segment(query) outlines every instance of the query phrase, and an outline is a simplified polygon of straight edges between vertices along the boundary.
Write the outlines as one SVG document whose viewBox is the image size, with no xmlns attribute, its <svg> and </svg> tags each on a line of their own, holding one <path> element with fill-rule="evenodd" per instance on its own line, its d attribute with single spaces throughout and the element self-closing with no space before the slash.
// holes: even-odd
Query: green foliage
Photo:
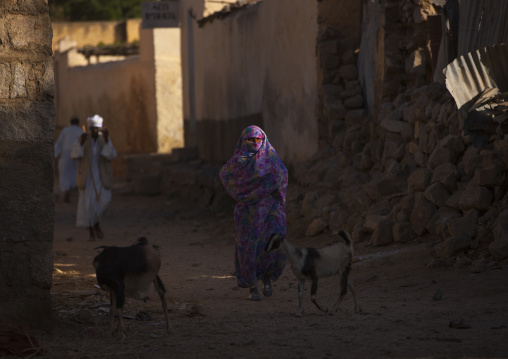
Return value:
<svg viewBox="0 0 508 359">
<path fill-rule="evenodd" d="M 49 0 L 49 4 L 50 16 L 52 21 L 101 21 L 114 20 L 119 21 L 141 17 L 141 4 L 144 0 Z"/>
</svg>

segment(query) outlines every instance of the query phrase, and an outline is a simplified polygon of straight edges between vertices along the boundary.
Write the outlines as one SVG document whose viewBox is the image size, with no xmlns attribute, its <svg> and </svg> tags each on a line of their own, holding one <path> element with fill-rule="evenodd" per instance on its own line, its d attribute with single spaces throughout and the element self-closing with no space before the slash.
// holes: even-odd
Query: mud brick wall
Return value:
<svg viewBox="0 0 508 359">
<path fill-rule="evenodd" d="M 44 327 L 50 324 L 51 312 L 50 289 L 52 281 L 52 248 L 54 211 L 53 188 L 54 156 L 53 143 L 55 110 L 53 102 L 54 94 L 54 82 L 51 44 L 52 33 L 47 0 L 33 0 L 19 1 L 7 0 L 0 2 L 0 321 L 23 323 L 36 327 Z"/>
</svg>

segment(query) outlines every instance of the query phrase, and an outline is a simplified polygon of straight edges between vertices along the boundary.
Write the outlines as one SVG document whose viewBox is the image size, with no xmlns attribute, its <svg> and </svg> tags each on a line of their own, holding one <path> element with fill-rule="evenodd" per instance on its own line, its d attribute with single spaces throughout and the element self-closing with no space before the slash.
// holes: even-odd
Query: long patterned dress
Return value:
<svg viewBox="0 0 508 359">
<path fill-rule="evenodd" d="M 268 254 L 264 251 L 265 245 L 271 234 L 276 233 L 286 234 L 285 198 L 288 181 L 288 172 L 281 159 L 270 143 L 264 131 L 256 126 L 249 126 L 242 132 L 233 156 L 221 169 L 220 176 L 222 182 L 227 191 L 237 202 L 234 213 L 235 227 L 235 266 L 238 285 L 245 288 L 251 288 L 266 275 L 273 281 L 277 280 L 282 273 L 285 265 L 285 257 L 277 252 L 272 252 Z M 245 139 L 253 137 L 262 138 L 261 142 L 257 144 L 248 143 Z"/>
</svg>

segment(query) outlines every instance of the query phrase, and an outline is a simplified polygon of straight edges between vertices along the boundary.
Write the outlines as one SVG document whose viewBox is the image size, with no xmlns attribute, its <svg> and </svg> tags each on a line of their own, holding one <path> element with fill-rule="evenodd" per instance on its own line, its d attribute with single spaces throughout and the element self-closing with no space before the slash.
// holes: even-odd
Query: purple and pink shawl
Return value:
<svg viewBox="0 0 508 359">
<path fill-rule="evenodd" d="M 281 275 L 285 265 L 285 257 L 277 252 L 272 252 L 268 254 L 264 251 L 265 245 L 271 234 L 276 233 L 286 234 L 285 198 L 288 181 L 288 172 L 281 159 L 270 143 L 264 131 L 256 126 L 249 126 L 242 133 L 232 158 L 221 168 L 220 175 L 221 180 L 228 193 L 237 201 L 234 212 L 235 228 L 235 266 L 238 286 L 248 288 L 255 286 L 258 279 L 261 280 L 267 274 L 274 282 Z M 259 144 L 252 144 L 244 140 L 251 137 L 263 138 Z"/>
</svg>

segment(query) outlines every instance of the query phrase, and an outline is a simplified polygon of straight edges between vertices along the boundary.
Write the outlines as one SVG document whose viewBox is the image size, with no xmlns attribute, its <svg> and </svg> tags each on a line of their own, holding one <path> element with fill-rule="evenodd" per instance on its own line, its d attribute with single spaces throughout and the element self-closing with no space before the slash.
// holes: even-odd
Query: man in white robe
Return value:
<svg viewBox="0 0 508 359">
<path fill-rule="evenodd" d="M 72 160 L 70 156 L 72 147 L 75 141 L 79 138 L 83 131 L 79 126 L 79 119 L 75 117 L 70 120 L 71 125 L 64 128 L 60 134 L 55 144 L 55 158 L 58 158 L 59 186 L 62 193 L 64 193 L 64 201 L 68 203 L 70 202 L 70 194 L 72 189 L 76 187 L 76 177 L 78 168 L 78 164 L 76 161 Z"/>
<path fill-rule="evenodd" d="M 103 214 L 111 200 L 111 189 L 113 182 L 112 170 L 110 161 L 117 157 L 117 153 L 110 139 L 108 130 L 102 127 L 103 120 L 101 116 L 96 115 L 87 119 L 87 123 L 89 128 L 89 133 L 82 134 L 78 140 L 74 143 L 71 154 L 71 158 L 79 161 L 77 176 L 77 184 L 79 191 L 79 197 L 77 209 L 77 218 L 76 223 L 77 227 L 85 227 L 89 229 L 89 241 L 95 241 L 95 237 L 102 239 L 103 233 L 100 224 Z"/>
</svg>

